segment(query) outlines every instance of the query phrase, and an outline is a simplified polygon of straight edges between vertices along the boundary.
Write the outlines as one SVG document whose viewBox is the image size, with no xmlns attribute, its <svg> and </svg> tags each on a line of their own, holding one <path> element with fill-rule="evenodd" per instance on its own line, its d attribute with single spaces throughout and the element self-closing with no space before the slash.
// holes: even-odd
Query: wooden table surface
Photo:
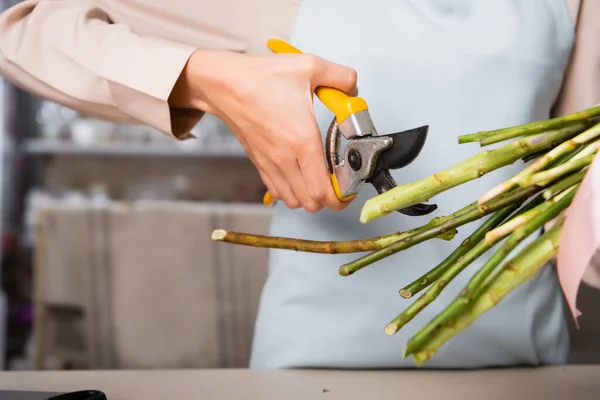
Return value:
<svg viewBox="0 0 600 400">
<path fill-rule="evenodd" d="M 478 371 L 347 371 L 295 370 L 266 371 L 250 370 L 82 371 L 0 372 L 0 390 L 28 390 L 50 392 L 61 392 L 85 389 L 97 389 L 106 393 L 109 400 L 142 400 L 217 399 L 273 400 L 278 399 L 325 399 L 364 400 L 369 396 L 378 399 L 445 400 L 458 399 L 462 400 L 479 399 L 489 400 L 504 399 L 518 400 L 557 399 L 563 400 L 600 398 L 600 366 L 570 366 L 532 369 L 510 369 Z"/>
</svg>

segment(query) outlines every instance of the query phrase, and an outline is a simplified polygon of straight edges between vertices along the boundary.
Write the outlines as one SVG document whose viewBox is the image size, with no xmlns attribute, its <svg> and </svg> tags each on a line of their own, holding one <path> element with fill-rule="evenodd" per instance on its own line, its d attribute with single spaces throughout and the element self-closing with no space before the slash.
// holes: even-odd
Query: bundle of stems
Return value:
<svg viewBox="0 0 600 400">
<path fill-rule="evenodd" d="M 410 299 L 420 292 L 424 292 L 384 328 L 386 335 L 394 335 L 437 298 L 450 282 L 476 260 L 485 256 L 484 262 L 453 301 L 406 343 L 404 357 L 412 356 L 417 366 L 422 365 L 432 358 L 440 347 L 466 328 L 482 314 L 499 303 L 508 294 L 536 274 L 556 255 L 565 214 L 600 147 L 600 105 L 572 114 L 503 129 L 480 132 L 459 137 L 459 143 L 479 143 L 482 147 L 506 141 L 494 149 L 481 151 L 465 161 L 423 179 L 397 187 L 368 200 L 362 209 L 360 221 L 366 223 L 400 209 L 429 200 L 436 195 L 520 160 L 528 164 L 515 176 L 491 188 L 465 207 L 447 216 L 433 218 L 428 224 L 407 231 L 374 238 L 343 242 L 325 242 L 255 235 L 219 230 L 213 232 L 213 239 L 243 245 L 325 253 L 369 252 L 355 260 L 339 267 L 339 275 L 348 276 L 382 259 L 431 239 L 453 240 L 458 228 L 474 221 L 483 220 L 473 232 L 444 260 L 432 269 L 399 290 L 401 298 Z M 512 254 L 526 240 L 530 241 L 523 249 Z M 551 228 L 540 235 L 549 222 L 554 222 Z"/>
</svg>

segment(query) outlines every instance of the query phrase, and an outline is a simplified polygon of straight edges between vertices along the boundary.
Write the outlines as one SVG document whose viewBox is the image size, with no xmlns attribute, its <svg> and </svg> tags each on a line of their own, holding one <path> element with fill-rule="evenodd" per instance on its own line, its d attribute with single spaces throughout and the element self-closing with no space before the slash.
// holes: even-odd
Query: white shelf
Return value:
<svg viewBox="0 0 600 400">
<path fill-rule="evenodd" d="M 247 155 L 242 148 L 211 147 L 183 148 L 173 147 L 161 145 L 133 145 L 125 143 L 107 144 L 92 146 L 80 146 L 73 143 L 65 142 L 53 142 L 38 139 L 26 142 L 23 149 L 25 153 L 33 155 L 95 156 L 143 157 L 177 157 L 206 158 L 233 158 L 248 159 Z"/>
</svg>

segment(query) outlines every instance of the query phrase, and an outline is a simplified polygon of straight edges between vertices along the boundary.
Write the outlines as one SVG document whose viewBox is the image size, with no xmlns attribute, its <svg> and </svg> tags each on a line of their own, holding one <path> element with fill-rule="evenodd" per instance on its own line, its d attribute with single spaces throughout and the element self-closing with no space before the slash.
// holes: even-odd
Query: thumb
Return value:
<svg viewBox="0 0 600 400">
<path fill-rule="evenodd" d="M 356 90 L 357 76 L 357 72 L 353 69 L 349 67 L 317 58 L 317 59 L 312 80 L 313 89 L 319 86 L 324 86 L 336 88 L 348 94 L 352 93 Z"/>
</svg>

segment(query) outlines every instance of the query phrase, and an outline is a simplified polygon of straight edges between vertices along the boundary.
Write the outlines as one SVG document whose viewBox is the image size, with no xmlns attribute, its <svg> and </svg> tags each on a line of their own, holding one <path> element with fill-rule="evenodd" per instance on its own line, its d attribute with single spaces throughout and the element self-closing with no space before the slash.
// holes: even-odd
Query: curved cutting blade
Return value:
<svg viewBox="0 0 600 400">
<path fill-rule="evenodd" d="M 380 194 L 392 189 L 397 186 L 396 182 L 387 169 L 379 169 L 378 171 L 369 181 L 377 191 Z M 430 204 L 420 203 L 405 208 L 397 210 L 399 213 L 410 216 L 421 216 L 430 214 L 437 209 L 437 204 Z"/>
<path fill-rule="evenodd" d="M 393 145 L 388 149 L 382 152 L 379 156 L 383 169 L 398 169 L 406 166 L 413 162 L 420 153 L 424 146 L 427 138 L 428 130 L 429 126 L 423 126 L 416 128 L 396 133 L 381 135 L 393 138 Z"/>
<path fill-rule="evenodd" d="M 420 153 L 424 145 L 427 138 L 428 126 L 424 126 L 401 132 L 381 136 L 393 137 L 393 143 L 391 147 L 381 153 L 378 158 L 376 168 L 372 177 L 368 180 L 375 188 L 377 192 L 381 194 L 397 186 L 395 181 L 389 172 L 390 169 L 397 169 L 405 167 L 415 160 Z M 429 214 L 437 209 L 437 205 L 431 204 L 420 203 L 397 211 L 402 214 L 412 216 L 420 216 Z"/>
</svg>

